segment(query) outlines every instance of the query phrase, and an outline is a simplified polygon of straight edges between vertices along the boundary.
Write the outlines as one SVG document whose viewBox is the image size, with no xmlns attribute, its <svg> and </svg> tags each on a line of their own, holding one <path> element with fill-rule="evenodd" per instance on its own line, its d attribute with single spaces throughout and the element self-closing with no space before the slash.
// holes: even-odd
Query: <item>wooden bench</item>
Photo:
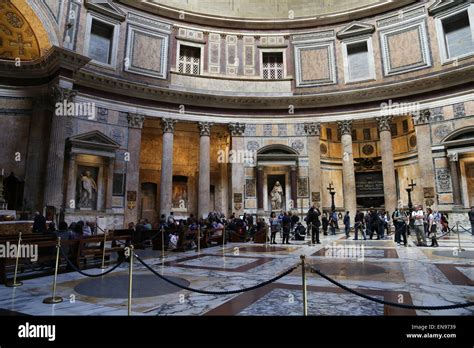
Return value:
<svg viewBox="0 0 474 348">
<path fill-rule="evenodd" d="M 38 235 L 37 238 L 26 238 L 22 240 L 22 245 L 27 244 L 31 244 L 37 246 L 38 250 L 38 258 L 35 262 L 27 258 L 19 258 L 19 265 L 18 272 L 23 273 L 27 270 L 39 270 L 48 269 L 50 274 L 55 265 L 57 239 L 54 235 L 46 236 Z M 80 239 L 65 240 L 61 240 L 61 246 L 67 251 L 67 255 L 69 259 L 76 267 L 81 268 L 87 264 L 87 260 L 92 259 L 97 259 L 102 261 L 104 236 L 88 236 Z M 124 244 L 130 244 L 131 235 L 125 235 L 123 236 L 107 236 L 106 242 L 111 242 L 111 247 L 106 247 L 105 252 L 106 258 L 108 260 L 113 252 L 118 252 L 120 261 L 125 257 L 124 252 Z M 4 283 L 7 279 L 7 274 L 14 272 L 16 258 L 0 258 L 0 283 Z M 65 261 L 60 254 L 60 266 L 65 265 Z M 11 239 L 10 244 L 17 244 L 18 239 Z M 8 241 L 2 240 L 0 244 L 4 244 Z M 120 244 L 116 243 L 121 240 L 124 242 Z"/>
<path fill-rule="evenodd" d="M 256 232 L 253 238 L 254 243 L 263 243 L 263 244 L 269 241 L 268 234 L 268 226 L 265 226 L 265 227 Z"/>
<path fill-rule="evenodd" d="M 238 242 L 236 243 L 243 242 L 247 242 L 250 240 L 246 233 L 246 232 L 243 228 L 239 228 L 237 231 L 229 230 L 227 230 L 227 234 L 229 237 L 229 241 L 232 242 Z"/>
</svg>

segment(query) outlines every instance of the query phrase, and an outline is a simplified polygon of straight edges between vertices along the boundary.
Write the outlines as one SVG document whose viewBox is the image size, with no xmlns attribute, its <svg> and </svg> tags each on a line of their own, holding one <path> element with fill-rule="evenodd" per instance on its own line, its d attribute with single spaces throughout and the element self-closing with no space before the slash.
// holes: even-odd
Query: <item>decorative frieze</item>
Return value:
<svg viewBox="0 0 474 348">
<path fill-rule="evenodd" d="M 304 129 L 307 135 L 310 136 L 320 136 L 321 134 L 321 124 L 318 122 L 315 122 L 311 123 L 305 123 L 304 125 Z"/>
</svg>

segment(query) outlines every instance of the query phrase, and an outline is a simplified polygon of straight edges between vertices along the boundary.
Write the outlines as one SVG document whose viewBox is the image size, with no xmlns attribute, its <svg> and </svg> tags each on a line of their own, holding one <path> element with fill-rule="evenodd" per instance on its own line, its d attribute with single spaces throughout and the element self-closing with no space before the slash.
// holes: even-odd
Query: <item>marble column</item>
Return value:
<svg viewBox="0 0 474 348">
<path fill-rule="evenodd" d="M 380 143 L 382 160 L 383 182 L 384 190 L 385 210 L 391 212 L 395 211 L 397 203 L 396 180 L 393 153 L 392 141 L 390 123 L 391 125 L 392 116 L 384 116 L 377 119 L 380 136 Z"/>
<path fill-rule="evenodd" d="M 209 214 L 210 210 L 210 135 L 211 131 L 212 123 L 208 122 L 199 122 L 198 125 L 200 132 L 200 143 L 199 166 L 198 201 L 198 217 L 200 218 Z"/>
<path fill-rule="evenodd" d="M 128 128 L 128 146 L 127 150 L 129 154 L 129 161 L 126 162 L 126 182 L 124 222 L 126 228 L 131 221 L 137 223 L 138 219 L 139 203 L 141 202 L 140 195 L 141 191 L 139 173 L 140 175 L 140 164 L 141 144 L 142 130 L 145 119 L 145 116 L 138 114 L 130 113 L 127 114 Z M 133 198 L 134 195 L 136 198 L 136 202 L 128 201 L 129 198 Z"/>
<path fill-rule="evenodd" d="M 290 179 L 291 199 L 293 202 L 293 209 L 297 209 L 298 205 L 297 204 L 297 167 L 295 166 L 291 166 L 290 169 Z"/>
<path fill-rule="evenodd" d="M 236 215 L 236 216 L 244 214 L 244 197 L 245 175 L 245 170 L 244 163 L 237 162 L 239 163 L 231 163 L 231 180 L 232 194 L 231 198 L 232 202 L 232 210 Z M 231 136 L 231 146 L 233 151 L 245 151 L 244 140 L 245 124 L 237 123 L 232 123 L 228 125 Z M 242 156 L 232 156 L 235 158 L 239 158 Z"/>
<path fill-rule="evenodd" d="M 450 155 L 449 156 L 450 171 L 452 184 L 453 204 L 457 206 L 463 205 L 462 204 L 462 199 L 461 195 L 460 182 L 458 168 L 458 153 L 454 153 Z"/>
<path fill-rule="evenodd" d="M 264 209 L 264 166 L 259 165 L 261 166 L 257 166 L 257 175 L 256 179 L 257 193 L 257 208 L 259 212 L 259 215 L 263 215 Z"/>
<path fill-rule="evenodd" d="M 105 204 L 105 208 L 107 213 L 112 213 L 112 209 L 113 187 L 114 174 L 115 166 L 115 158 L 108 158 L 107 174 L 106 189 Z"/>
<path fill-rule="evenodd" d="M 64 165 L 66 138 L 66 130 L 68 123 L 68 119 L 72 116 L 58 115 L 54 113 L 52 117 L 50 138 L 46 168 L 44 198 L 43 202 L 45 207 L 52 206 L 56 208 L 58 213 L 61 208 L 63 208 L 64 200 L 63 194 L 64 184 L 63 178 L 64 172 Z M 52 98 L 55 103 L 72 103 L 77 91 L 57 85 L 52 88 Z"/>
<path fill-rule="evenodd" d="M 428 206 L 427 202 L 431 199 L 435 202 L 431 207 L 437 210 L 436 187 L 435 180 L 433 159 L 431 145 L 431 135 L 429 122 L 431 117 L 431 114 L 429 110 L 423 110 L 412 116 L 415 127 L 417 143 L 419 173 L 420 175 L 420 179 L 418 183 L 421 188 L 425 199 L 423 202 L 412 202 L 415 204 L 422 204 Z M 435 197 L 427 197 L 428 192 L 429 195 Z"/>
<path fill-rule="evenodd" d="M 309 168 L 309 175 L 310 197 L 310 204 L 314 204 L 316 206 L 321 206 L 321 185 L 322 187 L 321 178 L 321 165 L 320 142 L 320 134 L 321 126 L 319 122 L 315 122 L 313 123 L 306 123 L 304 127 L 307 135 L 308 156 Z"/>
<path fill-rule="evenodd" d="M 26 156 L 25 179 L 23 200 L 24 204 L 23 210 L 42 211 L 43 207 L 43 203 L 46 167 L 48 151 L 48 145 L 45 141 L 45 134 L 48 134 L 50 130 L 50 120 L 54 110 L 53 100 L 48 96 L 43 96 L 34 99 L 32 105 L 32 116 L 30 122 L 27 151 Z"/>
<path fill-rule="evenodd" d="M 65 210 L 68 212 L 74 212 L 77 206 L 76 197 L 76 181 L 77 183 L 76 174 L 76 153 L 69 153 L 68 170 L 68 181 L 67 192 L 65 202 L 66 200 L 66 205 Z"/>
<path fill-rule="evenodd" d="M 354 218 L 357 209 L 356 194 L 356 187 L 353 156 L 352 141 L 352 119 L 338 122 L 339 129 L 341 130 L 341 139 L 343 150 L 343 156 L 342 160 L 343 170 L 343 189 L 344 207 L 345 211 L 349 211 L 352 219 Z"/>
<path fill-rule="evenodd" d="M 160 215 L 165 214 L 167 217 L 170 213 L 172 208 L 172 193 L 173 171 L 173 153 L 174 131 L 175 124 L 177 121 L 170 118 L 162 118 L 163 137 L 161 170 L 160 193 Z"/>
</svg>

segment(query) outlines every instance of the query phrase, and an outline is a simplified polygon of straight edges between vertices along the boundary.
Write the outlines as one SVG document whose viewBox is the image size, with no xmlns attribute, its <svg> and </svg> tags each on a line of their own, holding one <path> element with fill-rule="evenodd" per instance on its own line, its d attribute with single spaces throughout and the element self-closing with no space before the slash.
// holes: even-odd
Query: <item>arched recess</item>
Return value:
<svg viewBox="0 0 474 348">
<path fill-rule="evenodd" d="M 469 126 L 458 129 L 457 129 L 452 132 L 445 137 L 442 141 L 443 144 L 447 145 L 455 143 L 474 143 L 474 126 Z"/>
<path fill-rule="evenodd" d="M 35 60 L 43 55 L 52 47 L 52 43 L 50 39 L 49 30 L 45 30 L 45 26 L 36 13 L 29 5 L 26 0 L 5 0 L 0 3 L 0 59 L 10 59 L 14 60 L 18 58 L 24 61 Z"/>
</svg>

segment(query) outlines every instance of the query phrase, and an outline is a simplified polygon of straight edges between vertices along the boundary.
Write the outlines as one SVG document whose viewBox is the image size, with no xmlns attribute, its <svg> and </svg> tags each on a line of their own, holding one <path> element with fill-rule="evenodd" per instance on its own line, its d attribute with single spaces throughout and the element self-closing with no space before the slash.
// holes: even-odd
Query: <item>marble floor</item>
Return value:
<svg viewBox="0 0 474 348">
<path fill-rule="evenodd" d="M 440 238 L 438 248 L 419 248 L 413 242 L 414 236 L 410 237 L 408 247 L 398 246 L 391 240 L 369 241 L 346 239 L 342 233 L 335 236 L 322 236 L 320 245 L 310 245 L 308 241 L 291 241 L 291 245 L 265 245 L 250 243 L 230 243 L 197 251 L 169 252 L 163 258 L 159 251 L 139 250 L 138 255 L 158 273 L 185 287 L 211 291 L 237 290 L 253 286 L 272 278 L 300 264 L 300 255 L 305 255 L 307 263 L 339 282 L 362 293 L 385 301 L 426 306 L 450 305 L 474 300 L 474 238 L 465 232 L 460 235 L 461 249 L 456 235 Z M 135 259 L 133 266 L 134 277 L 132 315 L 228 315 L 251 316 L 297 316 L 303 314 L 302 267 L 298 267 L 284 277 L 264 287 L 236 294 L 202 294 L 179 288 L 160 279 Z M 16 288 L 0 287 L 0 313 L 17 313 L 35 315 L 127 315 L 128 263 L 124 263 L 105 277 L 90 278 L 74 272 L 58 274 L 57 295 L 65 300 L 58 304 L 43 304 L 43 299 L 51 295 L 53 275 L 23 280 L 23 286 Z M 474 315 L 474 308 L 434 311 L 406 309 L 376 303 L 347 292 L 322 278 L 308 268 L 306 272 L 307 286 L 308 314 L 317 316 L 443 315 Z M 101 274 L 101 269 L 92 268 L 85 271 L 92 274 Z"/>
</svg>

